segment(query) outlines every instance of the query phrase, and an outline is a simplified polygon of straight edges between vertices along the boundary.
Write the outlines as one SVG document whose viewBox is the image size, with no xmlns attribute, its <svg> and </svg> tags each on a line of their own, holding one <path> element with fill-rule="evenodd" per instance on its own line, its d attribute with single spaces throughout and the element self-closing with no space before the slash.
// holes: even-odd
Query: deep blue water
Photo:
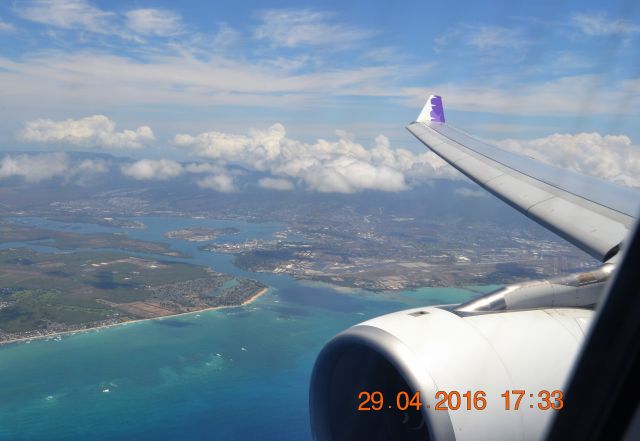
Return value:
<svg viewBox="0 0 640 441">
<path fill-rule="evenodd" d="M 436 303 L 463 301 L 473 295 L 469 290 L 429 288 L 409 292 L 376 294 L 360 291 L 337 291 L 328 286 L 302 283 L 288 276 L 245 272 L 232 264 L 233 256 L 197 251 L 198 243 L 163 238 L 167 230 L 189 226 L 237 227 L 241 234 L 218 238 L 219 242 L 271 237 L 283 227 L 277 224 L 255 224 L 239 222 L 150 217 L 139 219 L 149 226 L 143 230 L 120 229 L 81 224 L 64 224 L 36 219 L 19 220 L 46 227 L 84 232 L 125 232 L 135 238 L 168 242 L 174 248 L 193 256 L 189 261 L 210 266 L 219 271 L 260 280 L 271 287 L 269 292 L 250 305 L 131 324 L 54 339 L 0 346 L 0 440 L 289 440 L 302 441 L 310 439 L 308 416 L 308 383 L 316 354 L 331 337 L 345 328 L 371 317 L 404 308 Z M 56 252 L 48 247 L 39 245 L 38 250 Z"/>
</svg>

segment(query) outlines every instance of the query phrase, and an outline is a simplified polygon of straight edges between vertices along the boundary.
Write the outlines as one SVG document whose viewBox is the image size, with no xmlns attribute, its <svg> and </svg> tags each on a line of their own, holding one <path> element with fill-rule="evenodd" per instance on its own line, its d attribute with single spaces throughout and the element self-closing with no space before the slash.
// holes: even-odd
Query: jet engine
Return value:
<svg viewBox="0 0 640 441">
<path fill-rule="evenodd" d="M 552 416 L 563 405 L 563 390 L 593 314 L 593 308 L 613 267 L 605 265 L 598 270 L 555 279 L 508 286 L 466 304 L 409 309 L 375 318 L 352 327 L 334 337 L 319 354 L 312 375 L 310 391 L 310 414 L 313 439 L 317 441 L 482 440 L 539 440 L 544 436 Z"/>
</svg>

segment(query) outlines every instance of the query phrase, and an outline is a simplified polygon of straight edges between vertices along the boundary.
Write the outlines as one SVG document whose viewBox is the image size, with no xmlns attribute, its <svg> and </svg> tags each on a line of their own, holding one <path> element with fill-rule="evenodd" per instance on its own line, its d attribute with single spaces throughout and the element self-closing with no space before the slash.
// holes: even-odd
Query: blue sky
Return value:
<svg viewBox="0 0 640 441">
<path fill-rule="evenodd" d="M 597 132 L 600 136 L 625 134 L 635 145 L 640 137 L 637 115 L 640 108 L 640 11 L 634 2 L 577 1 L 573 2 L 363 2 L 255 2 L 165 1 L 13 0 L 0 4 L 0 139 L 2 150 L 40 149 L 54 143 L 59 150 L 122 147 L 117 153 L 139 157 L 180 159 L 189 155 L 177 146 L 176 135 L 196 135 L 212 131 L 247 135 L 252 127 L 262 131 L 277 123 L 285 127 L 287 136 L 303 142 L 339 137 L 370 144 L 377 135 L 385 135 L 392 145 L 416 151 L 422 148 L 403 128 L 414 119 L 428 93 L 442 94 L 449 123 L 491 140 L 542 138 L 557 133 Z M 78 135 L 88 123 L 102 125 L 106 132 L 89 142 L 78 141 Z M 135 135 L 141 126 L 153 130 L 152 140 L 144 132 Z M 93 115 L 104 116 L 105 120 L 82 120 Z M 29 122 L 44 120 L 37 130 Z M 138 141 L 148 147 L 141 153 Z M 65 130 L 77 130 L 67 137 Z"/>
</svg>

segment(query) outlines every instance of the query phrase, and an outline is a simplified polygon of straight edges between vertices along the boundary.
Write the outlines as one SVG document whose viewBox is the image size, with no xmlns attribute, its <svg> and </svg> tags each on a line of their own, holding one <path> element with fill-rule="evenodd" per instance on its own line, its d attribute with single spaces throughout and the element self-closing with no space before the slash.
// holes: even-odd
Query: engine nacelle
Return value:
<svg viewBox="0 0 640 441">
<path fill-rule="evenodd" d="M 329 342 L 318 356 L 312 376 L 310 392 L 310 412 L 313 437 L 316 441 L 389 440 L 455 440 L 459 441 L 540 440 L 544 435 L 555 410 L 541 410 L 538 405 L 546 406 L 544 391 L 562 390 L 593 314 L 593 310 L 578 308 L 558 308 L 512 311 L 467 315 L 446 307 L 427 307 L 407 310 L 382 316 L 347 329 Z M 456 392 L 461 396 L 459 409 L 435 410 L 436 404 L 443 397 L 435 395 L 437 391 Z M 371 393 L 378 390 L 385 399 L 380 410 L 356 410 L 366 397 L 358 395 L 364 391 Z M 412 396 L 418 391 L 423 405 L 419 411 L 414 405 L 403 411 L 397 407 L 405 407 L 406 401 L 397 402 L 400 391 Z M 471 411 L 467 409 L 468 400 L 463 396 L 469 390 L 473 396 L 480 391 L 485 393 L 486 407 L 480 411 L 471 403 Z M 510 395 L 510 410 L 506 410 L 504 392 L 515 390 L 525 390 L 518 410 L 514 410 L 517 395 Z"/>
</svg>

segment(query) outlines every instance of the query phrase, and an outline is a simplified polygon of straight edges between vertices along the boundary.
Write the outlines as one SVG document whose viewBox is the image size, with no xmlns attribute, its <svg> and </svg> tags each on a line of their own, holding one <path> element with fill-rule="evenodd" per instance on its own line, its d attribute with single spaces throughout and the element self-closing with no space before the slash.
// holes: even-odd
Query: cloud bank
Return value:
<svg viewBox="0 0 640 441">
<path fill-rule="evenodd" d="M 174 143 L 178 146 L 188 149 L 193 155 L 226 164 L 237 165 L 251 170 L 267 172 L 272 175 L 272 179 L 259 181 L 259 185 L 266 188 L 288 189 L 293 188 L 292 179 L 301 182 L 307 189 L 324 192 L 352 193 L 365 190 L 400 191 L 408 189 L 412 182 L 435 177 L 451 177 L 457 174 L 434 154 L 430 152 L 415 154 L 406 149 L 390 147 L 389 140 L 383 135 L 377 136 L 371 149 L 344 137 L 334 141 L 320 139 L 311 144 L 288 138 L 283 124 L 275 124 L 264 130 L 251 130 L 248 136 L 211 131 L 196 135 L 180 134 L 175 136 Z"/>
<path fill-rule="evenodd" d="M 498 146 L 524 154 L 546 163 L 619 184 L 634 187 L 640 187 L 640 146 L 633 145 L 629 137 L 620 135 L 602 135 L 598 133 L 579 133 L 577 134 L 554 134 L 546 137 L 529 140 L 521 140 L 509 139 L 493 142 Z"/>
<path fill-rule="evenodd" d="M 184 172 L 183 166 L 178 162 L 166 159 L 155 160 L 151 159 L 144 159 L 128 164 L 122 165 L 120 169 L 123 175 L 130 177 L 137 180 L 165 180 L 177 177 Z"/>
<path fill-rule="evenodd" d="M 82 147 L 112 149 L 141 149 L 154 140 L 154 134 L 149 126 L 141 126 L 134 130 L 115 131 L 115 122 L 103 115 L 94 115 L 76 120 L 70 119 L 62 121 L 55 121 L 48 119 L 39 119 L 27 122 L 19 135 L 20 139 L 27 142 L 52 143 L 59 143 Z"/>
<path fill-rule="evenodd" d="M 232 192 L 237 190 L 233 177 L 223 166 L 217 164 L 207 163 L 193 163 L 183 164 L 174 160 L 164 159 L 142 159 L 132 163 L 124 164 L 120 167 L 121 173 L 126 176 L 137 180 L 146 181 L 156 180 L 163 181 L 175 178 L 184 174 L 200 174 L 205 176 L 195 180 L 197 186 L 204 189 L 210 189 L 221 192 Z"/>
<path fill-rule="evenodd" d="M 379 134 L 369 146 L 358 143 L 351 133 L 336 131 L 337 139 L 318 139 L 313 144 L 289 138 L 283 125 L 277 123 L 263 130 L 250 130 L 247 135 L 211 131 L 195 135 L 179 134 L 174 137 L 174 144 L 204 161 L 184 163 L 169 159 L 141 159 L 120 165 L 119 170 L 123 176 L 142 181 L 165 181 L 182 176 L 191 177 L 191 182 L 201 188 L 224 192 L 239 191 L 236 179 L 244 169 L 267 175 L 253 184 L 268 190 L 289 191 L 297 188 L 320 192 L 353 193 L 370 190 L 393 192 L 403 191 L 435 178 L 457 179 L 461 175 L 430 151 L 415 153 L 403 148 L 391 147 L 388 137 Z M 626 186 L 640 188 L 640 145 L 634 145 L 629 137 L 622 135 L 603 135 L 596 133 L 556 134 L 529 140 L 507 139 L 491 142 L 499 147 L 526 155 L 552 165 Z M 22 177 L 25 181 L 35 183 L 58 177 L 78 180 L 109 171 L 110 162 L 102 160 L 73 160 L 65 153 L 43 154 L 9 154 L 0 159 L 0 178 Z M 92 125 L 93 117 L 57 122 L 44 120 L 28 123 L 23 133 L 23 139 L 63 142 L 74 145 L 133 146 L 136 134 L 145 130 L 114 132 L 113 123 Z M 458 194 L 470 197 L 485 194 L 462 188 Z"/>
<path fill-rule="evenodd" d="M 76 183 L 83 183 L 84 180 L 94 175 L 108 171 L 108 166 L 107 161 L 87 159 L 79 161 L 72 161 L 67 154 L 60 152 L 55 153 L 39 154 L 27 154 L 7 155 L 0 159 L 0 179 L 4 179 L 14 177 L 22 177 L 26 182 L 33 183 L 37 183 L 54 178 L 63 178 L 67 181 L 75 180 Z"/>
</svg>

